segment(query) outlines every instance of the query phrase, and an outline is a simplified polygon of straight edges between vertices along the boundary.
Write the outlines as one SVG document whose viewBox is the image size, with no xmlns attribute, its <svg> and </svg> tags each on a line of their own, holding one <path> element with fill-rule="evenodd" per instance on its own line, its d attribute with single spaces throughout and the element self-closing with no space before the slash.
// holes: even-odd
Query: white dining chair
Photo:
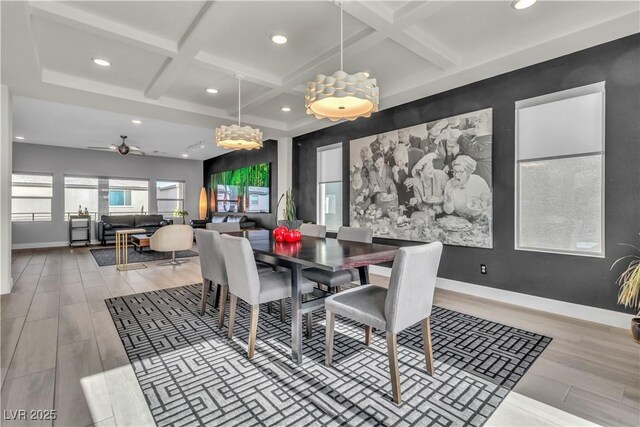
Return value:
<svg viewBox="0 0 640 427">
<path fill-rule="evenodd" d="M 315 224 L 307 223 L 303 223 L 300 227 L 300 231 L 303 236 L 315 237 L 324 238 L 326 237 L 326 226 L 324 225 Z"/>
<path fill-rule="evenodd" d="M 240 222 L 222 222 L 220 223 L 206 223 L 206 229 L 216 231 L 220 233 L 231 232 L 241 232 Z"/>
<path fill-rule="evenodd" d="M 427 372 L 433 376 L 434 369 L 430 322 L 436 278 L 442 251 L 442 245 L 439 241 L 425 245 L 400 248 L 395 257 L 388 289 L 370 284 L 354 288 L 332 295 L 325 300 L 326 316 L 326 350 L 325 363 L 328 367 L 332 366 L 333 356 L 333 346 L 335 314 L 345 317 L 365 325 L 365 344 L 369 346 L 373 328 L 384 330 L 386 334 L 387 348 L 393 396 L 395 404 L 401 404 L 401 395 L 397 348 L 397 334 L 418 322 L 422 323 L 423 341 Z"/>
</svg>

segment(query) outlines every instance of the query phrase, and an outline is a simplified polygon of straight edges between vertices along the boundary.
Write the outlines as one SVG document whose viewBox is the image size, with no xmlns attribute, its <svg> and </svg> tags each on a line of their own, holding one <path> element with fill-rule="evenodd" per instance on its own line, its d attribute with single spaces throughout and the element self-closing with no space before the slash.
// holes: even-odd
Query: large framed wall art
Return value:
<svg viewBox="0 0 640 427">
<path fill-rule="evenodd" d="M 375 237 L 426 242 L 438 240 L 445 244 L 484 248 L 493 248 L 492 222 L 492 109 L 488 108 L 393 131 L 352 140 L 350 146 L 350 226 L 373 228 Z"/>
</svg>

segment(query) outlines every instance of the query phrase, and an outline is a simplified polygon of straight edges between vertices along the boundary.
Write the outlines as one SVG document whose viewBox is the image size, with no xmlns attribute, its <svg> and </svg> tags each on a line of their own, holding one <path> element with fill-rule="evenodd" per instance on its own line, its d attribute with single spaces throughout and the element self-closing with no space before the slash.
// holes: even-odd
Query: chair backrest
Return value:
<svg viewBox="0 0 640 427">
<path fill-rule="evenodd" d="M 207 230 L 212 230 L 220 232 L 218 233 L 231 232 L 237 232 L 241 231 L 240 223 L 236 222 L 224 222 L 220 223 L 207 223 L 206 226 Z"/>
<path fill-rule="evenodd" d="M 387 324 L 387 332 L 397 333 L 410 326 L 430 316 L 432 308 L 436 279 L 442 251 L 442 242 L 434 242 L 426 245 L 400 248 L 395 257 L 385 303 L 385 316 Z"/>
<path fill-rule="evenodd" d="M 342 240 L 359 242 L 368 243 L 372 243 L 373 235 L 373 230 L 368 228 L 364 228 L 352 227 L 341 226 L 338 231 L 337 236 L 337 240 Z"/>
<path fill-rule="evenodd" d="M 300 231 L 303 236 L 317 237 L 324 238 L 326 237 L 326 226 L 324 225 L 313 224 L 307 223 L 303 223 L 300 227 Z"/>
<path fill-rule="evenodd" d="M 245 238 L 237 237 L 226 235 L 222 235 L 223 246 L 225 253 L 231 256 L 224 256 L 228 279 L 229 291 L 233 294 L 250 304 L 259 304 L 260 282 L 254 256 L 249 241 Z"/>
<path fill-rule="evenodd" d="M 214 284 L 227 285 L 228 281 L 224 256 L 224 252 L 221 235 L 217 231 L 201 229 L 195 230 L 195 236 L 198 248 L 200 259 L 201 272 L 204 279 L 211 280 Z"/>
<path fill-rule="evenodd" d="M 163 252 L 186 250 L 192 249 L 194 233 L 192 226 L 188 225 L 176 224 L 178 225 L 168 225 L 158 229 L 149 239 L 150 249 Z"/>
</svg>

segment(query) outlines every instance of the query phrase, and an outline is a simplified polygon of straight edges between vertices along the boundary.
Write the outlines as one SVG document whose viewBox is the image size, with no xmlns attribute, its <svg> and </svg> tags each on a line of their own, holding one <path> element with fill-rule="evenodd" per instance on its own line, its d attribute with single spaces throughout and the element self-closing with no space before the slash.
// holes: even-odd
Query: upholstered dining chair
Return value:
<svg viewBox="0 0 640 427">
<path fill-rule="evenodd" d="M 241 231 L 240 222 L 224 222 L 220 223 L 206 223 L 206 230 L 212 230 L 216 231 L 220 233 L 229 232 L 237 232 Z"/>
<path fill-rule="evenodd" d="M 357 269 L 351 269 L 334 272 L 313 268 L 303 270 L 303 276 L 314 282 L 325 286 L 330 289 L 333 288 L 340 290 L 340 287 L 358 279 L 359 281 L 359 273 Z M 338 229 L 337 240 L 361 242 L 366 243 L 372 243 L 373 235 L 373 230 L 366 228 L 347 227 L 343 226 Z"/>
<path fill-rule="evenodd" d="M 257 327 L 259 312 L 259 304 L 267 303 L 291 297 L 290 271 L 274 271 L 259 275 L 249 241 L 244 238 L 226 235 L 222 235 L 223 246 L 226 254 L 233 254 L 233 256 L 225 256 L 225 262 L 229 282 L 230 304 L 230 313 L 228 331 L 228 337 L 232 339 L 236 312 L 236 307 L 238 298 L 248 303 L 251 307 L 250 327 L 248 349 L 247 355 L 250 360 L 254 354 L 257 331 Z M 313 283 L 302 278 L 301 285 L 303 294 L 313 292 Z"/>
<path fill-rule="evenodd" d="M 160 228 L 150 237 L 149 241 L 151 250 L 159 252 L 171 252 L 172 256 L 171 260 L 167 262 L 159 263 L 159 265 L 178 265 L 189 261 L 187 260 L 176 260 L 175 255 L 176 251 L 190 250 L 193 245 L 194 230 L 190 225 L 172 224 Z"/>
<path fill-rule="evenodd" d="M 300 225 L 300 231 L 303 236 L 315 237 L 324 238 L 326 237 L 326 226 L 324 225 L 314 224 L 308 223 L 304 223 Z"/>
<path fill-rule="evenodd" d="M 223 244 L 220 233 L 214 230 L 197 229 L 195 232 L 196 241 L 200 257 L 201 272 L 203 277 L 203 281 L 200 310 L 200 315 L 204 315 L 209 290 L 214 287 L 214 306 L 217 301 L 218 293 L 220 298 L 219 309 L 218 328 L 223 328 L 226 309 L 226 303 L 228 295 L 228 281 Z M 273 271 L 271 267 L 264 265 L 257 265 L 259 274 Z"/>
<path fill-rule="evenodd" d="M 433 376 L 434 368 L 430 326 L 430 322 L 436 278 L 443 246 L 439 241 L 425 245 L 401 248 L 397 252 L 393 266 L 388 289 L 372 285 L 367 285 L 354 288 L 332 295 L 325 300 L 326 316 L 326 349 L 325 364 L 330 367 L 332 363 L 335 313 L 365 325 L 365 344 L 370 345 L 372 327 L 386 331 L 387 349 L 393 396 L 395 404 L 401 404 L 401 396 L 397 349 L 397 334 L 418 322 L 422 322 L 423 341 L 427 372 Z"/>
</svg>

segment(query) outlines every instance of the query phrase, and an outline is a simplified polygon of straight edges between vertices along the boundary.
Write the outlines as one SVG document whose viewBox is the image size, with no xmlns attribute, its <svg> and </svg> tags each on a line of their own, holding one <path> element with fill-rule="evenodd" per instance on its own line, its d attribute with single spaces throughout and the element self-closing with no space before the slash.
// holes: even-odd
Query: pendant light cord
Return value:
<svg viewBox="0 0 640 427">
<path fill-rule="evenodd" d="M 238 78 L 238 85 L 239 89 L 238 98 L 238 103 L 239 107 L 238 114 L 238 125 L 240 128 L 241 124 L 241 78 Z"/>
<path fill-rule="evenodd" d="M 340 19 L 340 70 L 344 72 L 343 59 L 343 8 L 343 1 L 341 0 L 340 3 L 341 11 L 340 9 L 341 14 Z"/>
</svg>

